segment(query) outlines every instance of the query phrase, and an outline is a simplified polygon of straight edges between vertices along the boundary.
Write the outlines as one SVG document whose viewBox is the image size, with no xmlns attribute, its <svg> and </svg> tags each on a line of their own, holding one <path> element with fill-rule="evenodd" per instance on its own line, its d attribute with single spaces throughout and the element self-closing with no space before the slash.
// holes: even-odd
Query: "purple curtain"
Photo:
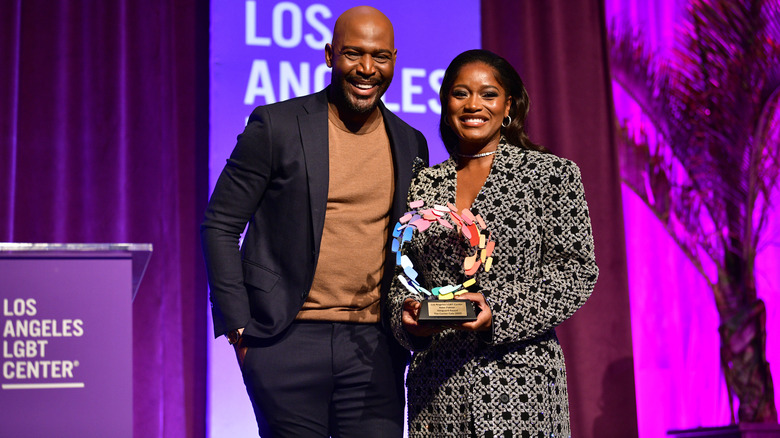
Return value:
<svg viewBox="0 0 780 438">
<path fill-rule="evenodd" d="M 133 306 L 134 364 L 134 435 L 140 437 L 197 437 L 205 435 L 205 393 L 206 291 L 197 228 L 207 196 L 207 106 L 208 2 L 179 0 L 58 1 L 36 0 L 3 0 L 0 16 L 0 165 L 0 240 L 19 242 L 116 242 L 153 243 L 154 252 Z"/>
<path fill-rule="evenodd" d="M 526 83 L 531 99 L 531 108 L 528 120 L 530 138 L 549 147 L 556 154 L 573 160 L 580 166 L 592 220 L 600 276 L 592 297 L 573 317 L 559 328 L 558 333 L 566 356 L 573 437 L 582 438 L 624 438 L 638 436 L 625 245 L 617 150 L 613 135 L 614 123 L 603 0 L 583 0 L 574 2 L 561 0 L 533 1 L 497 0 L 482 2 L 483 47 L 504 56 L 516 67 Z"/>
</svg>

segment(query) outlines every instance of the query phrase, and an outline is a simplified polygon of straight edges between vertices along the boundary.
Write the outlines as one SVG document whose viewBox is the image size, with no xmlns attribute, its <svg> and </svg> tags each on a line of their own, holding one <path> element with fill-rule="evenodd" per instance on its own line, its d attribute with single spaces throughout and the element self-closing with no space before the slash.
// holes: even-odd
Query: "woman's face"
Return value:
<svg viewBox="0 0 780 438">
<path fill-rule="evenodd" d="M 500 136 L 500 130 L 503 119 L 509 114 L 511 100 L 502 86 L 498 82 L 493 68 L 481 62 L 475 62 L 463 66 L 457 76 L 446 100 L 446 114 L 445 121 L 459 138 L 461 146 L 468 145 L 483 146 L 492 142 L 498 143 Z"/>
</svg>

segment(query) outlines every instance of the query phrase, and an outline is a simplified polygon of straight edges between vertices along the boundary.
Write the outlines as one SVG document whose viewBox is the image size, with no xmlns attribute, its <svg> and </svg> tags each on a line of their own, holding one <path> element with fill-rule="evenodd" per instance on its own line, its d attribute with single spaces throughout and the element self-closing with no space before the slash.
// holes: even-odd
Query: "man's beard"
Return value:
<svg viewBox="0 0 780 438">
<path fill-rule="evenodd" d="M 350 112 L 357 114 L 366 114 L 375 110 L 389 85 L 388 81 L 382 81 L 377 84 L 378 90 L 374 96 L 367 98 L 363 98 L 352 93 L 347 89 L 352 86 L 347 78 L 342 78 L 342 85 L 339 93 L 342 101 Z"/>
</svg>

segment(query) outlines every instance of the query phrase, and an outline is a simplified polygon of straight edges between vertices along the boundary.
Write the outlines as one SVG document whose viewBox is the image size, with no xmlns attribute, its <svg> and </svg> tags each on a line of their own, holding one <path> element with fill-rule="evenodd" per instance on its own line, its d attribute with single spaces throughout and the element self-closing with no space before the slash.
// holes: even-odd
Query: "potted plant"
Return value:
<svg viewBox="0 0 780 438">
<path fill-rule="evenodd" d="M 643 200 L 694 266 L 706 279 L 713 292 L 720 320 L 721 362 L 732 408 L 732 426 L 725 429 L 737 431 L 737 435 L 718 435 L 719 431 L 700 429 L 706 435 L 684 435 L 685 431 L 672 432 L 681 436 L 764 436 L 740 432 L 751 424 L 777 424 L 773 385 L 765 348 L 765 306 L 757 296 L 754 268 L 757 249 L 766 220 L 772 191 L 777 188 L 780 166 L 780 3 L 775 0 L 692 0 L 687 10 L 685 26 L 688 32 L 681 33 L 675 57 L 667 61 L 656 60 L 637 33 L 613 27 L 610 33 L 611 68 L 614 79 L 642 109 L 656 132 L 630 135 L 627 126 L 618 126 L 622 176 L 625 184 Z M 707 275 L 704 267 L 711 263 L 717 268 L 716 279 Z M 734 416 L 734 398 L 739 400 L 738 415 Z"/>
</svg>

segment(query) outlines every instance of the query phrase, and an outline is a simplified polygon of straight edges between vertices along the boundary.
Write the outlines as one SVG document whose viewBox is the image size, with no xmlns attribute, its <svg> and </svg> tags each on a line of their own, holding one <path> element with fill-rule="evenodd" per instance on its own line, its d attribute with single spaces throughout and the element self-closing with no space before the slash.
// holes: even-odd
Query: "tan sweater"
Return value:
<svg viewBox="0 0 780 438">
<path fill-rule="evenodd" d="M 333 108 L 329 106 L 329 181 L 327 207 L 319 257 L 311 291 L 296 319 L 303 320 L 374 323 L 379 321 L 380 287 L 383 273 L 394 186 L 394 170 L 389 140 L 381 113 L 377 110 L 358 132 L 350 132 L 337 116 Z"/>
</svg>

